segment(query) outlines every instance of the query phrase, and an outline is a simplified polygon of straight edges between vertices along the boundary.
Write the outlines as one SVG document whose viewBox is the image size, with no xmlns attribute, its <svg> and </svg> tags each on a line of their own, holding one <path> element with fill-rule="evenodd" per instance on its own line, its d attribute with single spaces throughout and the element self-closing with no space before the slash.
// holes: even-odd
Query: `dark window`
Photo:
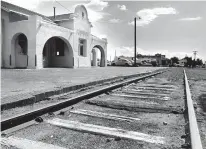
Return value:
<svg viewBox="0 0 206 149">
<path fill-rule="evenodd" d="M 55 47 L 56 51 L 56 56 L 64 56 L 64 41 L 62 39 L 56 38 L 55 43 L 56 41 L 56 49 Z"/>
<path fill-rule="evenodd" d="M 81 45 L 80 48 L 80 55 L 83 56 L 83 45 Z"/>
<path fill-rule="evenodd" d="M 84 46 L 85 40 L 80 39 L 79 42 L 79 54 L 80 56 L 84 56 L 84 51 L 85 47 L 84 49 L 85 44 Z"/>
</svg>

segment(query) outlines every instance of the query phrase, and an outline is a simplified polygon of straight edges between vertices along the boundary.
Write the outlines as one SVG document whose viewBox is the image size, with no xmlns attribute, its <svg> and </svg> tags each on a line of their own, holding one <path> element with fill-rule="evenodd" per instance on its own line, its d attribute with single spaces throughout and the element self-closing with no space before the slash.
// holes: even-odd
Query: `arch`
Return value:
<svg viewBox="0 0 206 149">
<path fill-rule="evenodd" d="M 106 65 L 105 60 L 106 62 L 105 56 L 105 52 L 103 48 L 101 48 L 103 47 L 99 45 L 95 45 L 95 47 L 94 45 L 91 52 L 92 54 L 91 61 L 92 59 L 91 64 L 92 62 L 91 66 L 98 66 L 98 62 L 99 64 L 100 67 L 105 67 L 105 63 Z M 98 61 L 97 54 L 95 50 L 95 49 L 99 49 L 100 53 L 101 57 L 100 55 L 100 60 Z"/>
<path fill-rule="evenodd" d="M 15 62 L 13 63 L 15 68 L 27 68 L 28 64 L 28 41 L 27 36 L 23 33 L 17 33 L 12 37 L 11 44 L 11 52 L 12 60 L 9 60 L 11 61 L 13 60 Z"/>
<path fill-rule="evenodd" d="M 70 44 L 65 38 L 58 36 L 54 36 L 52 37 L 51 37 L 46 41 L 42 50 L 42 60 L 43 68 L 48 67 L 60 67 L 65 68 L 63 67 L 69 68 L 73 67 L 73 52 L 72 48 Z"/>
<path fill-rule="evenodd" d="M 86 7 L 83 5 L 77 5 L 75 9 L 75 13 L 79 14 L 77 13 L 81 12 L 82 13 L 81 9 L 82 10 L 83 9 L 86 14 L 85 17 L 86 15 L 86 19 L 88 19 L 88 13 Z"/>
</svg>

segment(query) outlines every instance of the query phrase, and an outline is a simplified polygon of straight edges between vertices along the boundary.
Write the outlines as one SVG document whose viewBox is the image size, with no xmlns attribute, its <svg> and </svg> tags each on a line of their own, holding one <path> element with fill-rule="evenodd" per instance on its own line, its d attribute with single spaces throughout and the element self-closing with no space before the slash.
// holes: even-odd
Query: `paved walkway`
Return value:
<svg viewBox="0 0 206 149">
<path fill-rule="evenodd" d="M 1 93 L 2 101 L 6 99 L 11 96 L 17 96 L 21 94 L 25 94 L 37 91 L 48 89 L 55 89 L 64 86 L 71 86 L 79 84 L 88 83 L 88 82 L 111 78 L 113 77 L 129 75 L 146 72 L 159 69 L 158 67 L 138 67 L 134 68 L 130 67 L 107 67 L 105 68 L 101 67 L 97 67 L 95 68 L 80 68 L 76 69 L 60 68 L 48 68 L 39 70 L 29 69 L 1 69 Z"/>
</svg>

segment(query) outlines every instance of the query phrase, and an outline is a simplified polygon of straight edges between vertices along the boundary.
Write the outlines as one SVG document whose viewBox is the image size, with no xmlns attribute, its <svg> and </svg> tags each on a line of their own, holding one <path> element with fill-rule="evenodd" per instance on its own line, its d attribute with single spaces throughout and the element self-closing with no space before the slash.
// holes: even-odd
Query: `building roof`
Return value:
<svg viewBox="0 0 206 149">
<path fill-rule="evenodd" d="M 78 17 L 78 15 L 74 13 L 69 13 L 67 14 L 55 15 L 55 19 L 54 20 L 54 16 L 49 16 L 47 17 L 55 22 L 60 21 L 66 21 L 71 19 L 75 17 Z M 90 25 L 91 25 L 92 28 L 92 25 L 90 21 L 88 20 Z"/>
<path fill-rule="evenodd" d="M 73 13 L 69 13 L 67 14 L 55 15 L 55 19 L 54 20 L 54 16 L 48 16 L 49 19 L 57 21 L 65 20 L 69 20 L 70 19 L 74 16 Z"/>
<path fill-rule="evenodd" d="M 42 17 L 43 19 L 49 21 L 53 21 L 51 20 L 47 17 L 43 15 L 33 11 L 23 8 L 19 6 L 17 6 L 13 4 L 3 1 L 1 1 L 1 9 L 2 9 L 8 12 L 13 12 L 27 16 L 33 15 L 37 15 Z"/>
<path fill-rule="evenodd" d="M 183 58 L 178 61 L 187 61 L 187 59 L 185 58 Z"/>
<path fill-rule="evenodd" d="M 45 20 L 51 22 L 59 21 L 63 21 L 68 20 L 74 17 L 76 17 L 75 14 L 76 13 L 72 13 L 57 15 L 56 15 L 54 20 L 54 16 L 46 16 L 33 11 L 29 10 L 13 4 L 3 1 L 1 1 L 1 9 L 2 9 L 8 12 L 12 12 L 22 15 L 27 16 L 36 15 L 40 16 Z M 92 26 L 91 22 L 89 22 L 91 26 L 92 28 Z"/>
</svg>

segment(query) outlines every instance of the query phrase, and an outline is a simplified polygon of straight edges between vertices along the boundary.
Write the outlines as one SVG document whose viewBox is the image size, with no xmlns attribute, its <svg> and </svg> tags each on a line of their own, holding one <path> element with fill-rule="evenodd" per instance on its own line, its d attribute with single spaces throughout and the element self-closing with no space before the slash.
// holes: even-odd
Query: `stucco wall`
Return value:
<svg viewBox="0 0 206 149">
<path fill-rule="evenodd" d="M 62 26 L 69 29 L 74 30 L 74 20 L 72 19 L 70 20 L 63 21 L 56 23 L 59 24 L 61 26 Z"/>
<path fill-rule="evenodd" d="M 7 13 L 7 16 L 3 16 L 5 24 L 5 27 L 4 32 L 5 32 L 4 36 L 3 55 L 4 67 L 13 68 L 17 67 L 16 66 L 15 53 L 15 40 L 17 36 L 21 33 L 22 33 L 27 37 L 28 43 L 28 57 L 29 55 L 28 64 L 28 68 L 34 68 L 34 64 L 36 45 L 36 37 L 35 39 L 36 31 L 36 21 L 35 16 L 33 16 L 29 17 L 29 20 L 20 21 L 16 22 L 9 22 L 8 15 Z M 11 66 L 10 63 L 10 54 L 11 56 Z"/>
<path fill-rule="evenodd" d="M 78 17 L 75 18 L 74 25 L 74 29 L 77 30 L 81 30 L 86 32 L 91 33 L 91 26 L 88 19 L 88 14 L 86 8 L 83 6 L 77 6 L 75 9 L 75 13 Z M 84 16 L 81 15 L 84 14 Z"/>
<path fill-rule="evenodd" d="M 37 21 L 37 29 L 36 40 L 37 38 L 36 46 L 36 50 L 37 64 L 37 68 L 43 68 L 42 58 L 43 48 L 46 42 L 52 37 L 58 37 L 62 39 L 68 45 L 70 50 L 69 49 L 70 54 L 69 52 L 70 58 L 69 56 L 68 62 L 73 64 L 73 55 L 77 55 L 75 54 L 77 53 L 73 52 L 73 34 L 72 30 L 66 29 L 67 28 L 63 28 L 54 24 L 50 24 L 50 23 L 44 21 L 39 17 Z M 62 62 L 64 58 L 58 57 L 53 59 L 59 60 L 59 63 L 63 63 Z"/>
<path fill-rule="evenodd" d="M 1 67 L 5 67 L 5 59 L 6 61 L 5 52 L 6 49 L 5 44 L 5 36 L 6 38 L 5 34 L 5 31 L 7 27 L 6 24 L 10 23 L 9 22 L 9 16 L 8 12 L 7 12 L 3 10 L 1 10 Z"/>
<path fill-rule="evenodd" d="M 74 22 L 74 28 L 75 30 L 79 30 L 84 31 L 88 33 L 91 33 L 91 29 L 88 21 L 84 19 L 76 19 Z"/>
<path fill-rule="evenodd" d="M 3 47 L 4 39 L 4 19 L 1 19 L 1 66 L 2 68 L 4 64 L 3 57 L 3 51 L 4 45 Z"/>
<path fill-rule="evenodd" d="M 91 41 L 93 42 L 91 42 L 90 51 L 91 52 L 94 47 L 96 47 L 100 50 L 101 56 L 101 61 L 103 61 L 99 63 L 103 63 L 105 64 L 101 64 L 105 67 L 107 66 L 107 43 L 106 39 L 102 39 L 104 40 L 94 37 L 93 36 Z"/>
<path fill-rule="evenodd" d="M 18 68 L 26 68 L 27 66 L 27 55 L 16 55 L 16 61 L 15 61 L 17 69 Z"/>
<path fill-rule="evenodd" d="M 63 57 L 55 57 L 56 64 L 54 65 L 59 65 L 67 67 L 67 66 L 75 68 L 80 67 L 91 67 L 91 52 L 93 47 L 97 45 L 101 46 L 103 48 L 102 52 L 104 53 L 105 63 L 106 67 L 106 60 L 107 56 L 106 49 L 107 51 L 106 41 L 99 39 L 94 39 L 91 35 L 91 25 L 88 19 L 87 13 L 85 7 L 78 7 L 75 13 L 79 13 L 81 17 L 82 10 L 85 14 L 84 18 L 79 18 L 75 19 L 74 24 L 72 24 L 73 20 L 61 23 L 62 27 L 50 22 L 43 20 L 42 17 L 34 15 L 35 16 L 29 16 L 28 20 L 19 21 L 15 22 L 9 22 L 9 17 L 8 13 L 3 11 L 2 15 L 2 19 L 4 19 L 4 33 L 2 35 L 2 54 L 3 58 L 2 59 L 2 63 L 4 67 L 15 68 L 16 66 L 14 42 L 16 37 L 22 32 L 27 38 L 28 42 L 28 64 L 27 68 L 43 68 L 43 49 L 46 42 L 52 37 L 58 37 L 65 41 L 69 48 L 69 50 L 64 51 L 69 53 L 69 58 Z M 86 47 L 84 56 L 79 56 L 79 39 L 83 39 L 86 40 Z M 20 60 L 20 65 L 25 62 L 26 58 L 21 62 Z M 75 30 L 67 29 L 70 27 Z M 10 63 L 10 54 L 11 56 L 11 66 Z"/>
</svg>

